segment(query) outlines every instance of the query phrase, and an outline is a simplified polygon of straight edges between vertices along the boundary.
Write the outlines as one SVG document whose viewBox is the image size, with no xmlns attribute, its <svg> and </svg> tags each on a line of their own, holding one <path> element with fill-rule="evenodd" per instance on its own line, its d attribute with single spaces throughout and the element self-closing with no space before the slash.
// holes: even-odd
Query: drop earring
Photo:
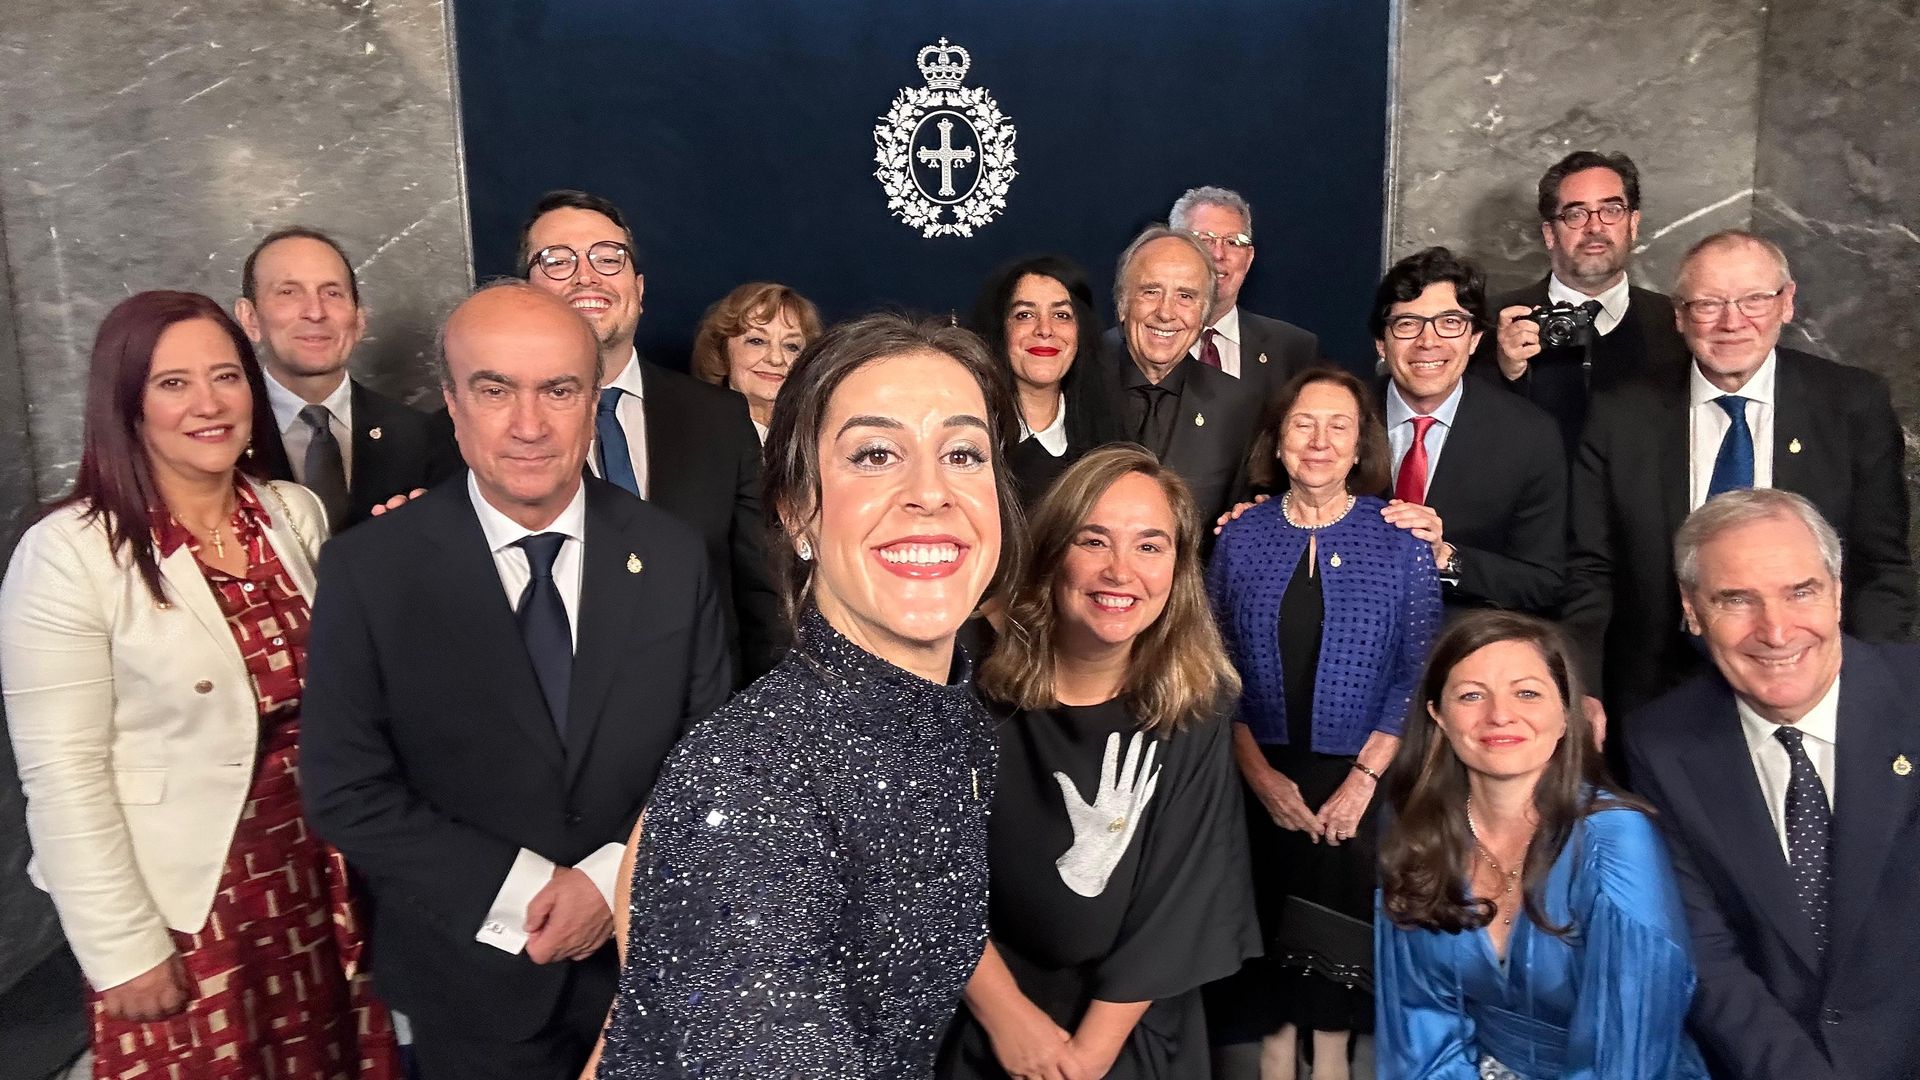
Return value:
<svg viewBox="0 0 1920 1080">
<path fill-rule="evenodd" d="M 798 543 L 797 551 L 799 558 L 803 561 L 811 561 L 813 557 L 813 551 L 810 543 L 806 538 L 801 538 Z"/>
</svg>

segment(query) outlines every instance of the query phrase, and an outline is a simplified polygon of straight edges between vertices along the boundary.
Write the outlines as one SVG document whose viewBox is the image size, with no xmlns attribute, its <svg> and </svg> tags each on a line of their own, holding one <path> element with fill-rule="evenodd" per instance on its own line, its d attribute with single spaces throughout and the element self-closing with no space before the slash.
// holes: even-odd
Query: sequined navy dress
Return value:
<svg viewBox="0 0 1920 1080">
<path fill-rule="evenodd" d="M 928 682 L 859 649 L 809 610 L 792 651 L 778 666 L 692 730 L 670 756 L 648 806 L 632 880 L 629 943 L 599 1074 L 605 1080 L 653 1078 L 902 1078 L 930 1076 L 939 1042 L 985 945 L 987 917 L 987 814 L 995 768 L 991 723 L 972 692 L 966 660 L 959 650 L 948 686 Z"/>
</svg>

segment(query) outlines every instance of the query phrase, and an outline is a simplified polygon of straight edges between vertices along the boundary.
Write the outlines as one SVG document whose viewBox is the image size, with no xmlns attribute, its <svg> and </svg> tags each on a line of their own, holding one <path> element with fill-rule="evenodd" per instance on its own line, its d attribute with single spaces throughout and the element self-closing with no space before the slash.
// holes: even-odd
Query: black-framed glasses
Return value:
<svg viewBox="0 0 1920 1080">
<path fill-rule="evenodd" d="M 1569 228 L 1579 229 L 1585 226 L 1590 217 L 1597 217 L 1605 225 L 1615 225 L 1624 220 L 1631 211 L 1626 204 L 1619 202 L 1605 202 L 1595 208 L 1590 209 L 1584 206 L 1569 206 L 1554 216 Z"/>
<path fill-rule="evenodd" d="M 1777 300 L 1786 290 L 1786 285 L 1773 291 L 1752 293 L 1731 300 L 1719 298 L 1703 298 L 1680 302 L 1680 306 L 1693 323 L 1710 324 L 1719 320 L 1730 305 L 1734 306 L 1741 314 L 1749 318 L 1759 318 L 1772 313 Z"/>
<path fill-rule="evenodd" d="M 552 280 L 562 281 L 572 278 L 577 269 L 579 254 L 568 245 L 550 245 L 534 253 L 527 268 L 530 274 L 536 268 Z M 627 266 L 631 258 L 631 250 L 626 244 L 613 241 L 601 241 L 589 246 L 586 255 L 588 265 L 599 275 L 613 277 Z"/>
<path fill-rule="evenodd" d="M 1437 337 L 1445 339 L 1456 339 L 1466 335 L 1473 325 L 1473 319 L 1468 313 L 1457 311 L 1449 311 L 1430 316 L 1404 314 L 1388 318 L 1386 325 L 1391 337 L 1402 340 L 1411 340 L 1419 338 L 1426 327 L 1431 324 Z"/>
<path fill-rule="evenodd" d="M 1190 231 L 1190 235 L 1205 245 L 1211 245 L 1217 242 L 1237 250 L 1250 249 L 1253 245 L 1253 238 L 1245 232 L 1226 234 L 1203 231 Z"/>
</svg>

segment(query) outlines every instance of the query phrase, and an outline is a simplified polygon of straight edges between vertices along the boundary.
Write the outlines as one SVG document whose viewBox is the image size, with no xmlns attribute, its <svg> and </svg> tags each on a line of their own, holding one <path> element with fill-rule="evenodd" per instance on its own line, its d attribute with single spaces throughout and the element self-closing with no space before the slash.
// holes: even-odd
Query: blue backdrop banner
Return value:
<svg viewBox="0 0 1920 1080">
<path fill-rule="evenodd" d="M 1116 254 L 1141 226 L 1161 219 L 1184 188 L 1207 183 L 1237 188 L 1254 204 L 1257 256 L 1242 304 L 1320 332 L 1328 354 L 1363 371 L 1373 366 L 1364 313 L 1380 268 L 1388 68 L 1389 0 L 1196 0 L 1180 4 L 1111 0 L 941 3 L 919 0 L 641 2 L 637 0 L 457 0 L 455 18 L 476 267 L 483 277 L 513 273 L 517 232 L 528 205 L 550 187 L 579 186 L 612 197 L 631 216 L 647 285 L 638 345 L 650 358 L 681 365 L 703 309 L 739 282 L 774 279 L 797 287 L 834 319 L 882 305 L 965 315 L 985 274 L 1012 257 L 1051 250 L 1081 261 L 1096 284 L 1111 281 Z"/>
</svg>

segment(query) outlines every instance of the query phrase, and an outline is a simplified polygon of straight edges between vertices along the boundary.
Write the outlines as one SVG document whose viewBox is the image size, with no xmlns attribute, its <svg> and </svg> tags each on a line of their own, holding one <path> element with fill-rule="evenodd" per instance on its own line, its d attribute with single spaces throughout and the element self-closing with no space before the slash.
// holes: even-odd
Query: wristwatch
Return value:
<svg viewBox="0 0 1920 1080">
<path fill-rule="evenodd" d="M 1457 587 L 1461 581 L 1461 562 L 1459 549 L 1454 545 L 1450 552 L 1449 558 L 1445 564 L 1438 568 L 1438 576 L 1444 583 Z"/>
</svg>

